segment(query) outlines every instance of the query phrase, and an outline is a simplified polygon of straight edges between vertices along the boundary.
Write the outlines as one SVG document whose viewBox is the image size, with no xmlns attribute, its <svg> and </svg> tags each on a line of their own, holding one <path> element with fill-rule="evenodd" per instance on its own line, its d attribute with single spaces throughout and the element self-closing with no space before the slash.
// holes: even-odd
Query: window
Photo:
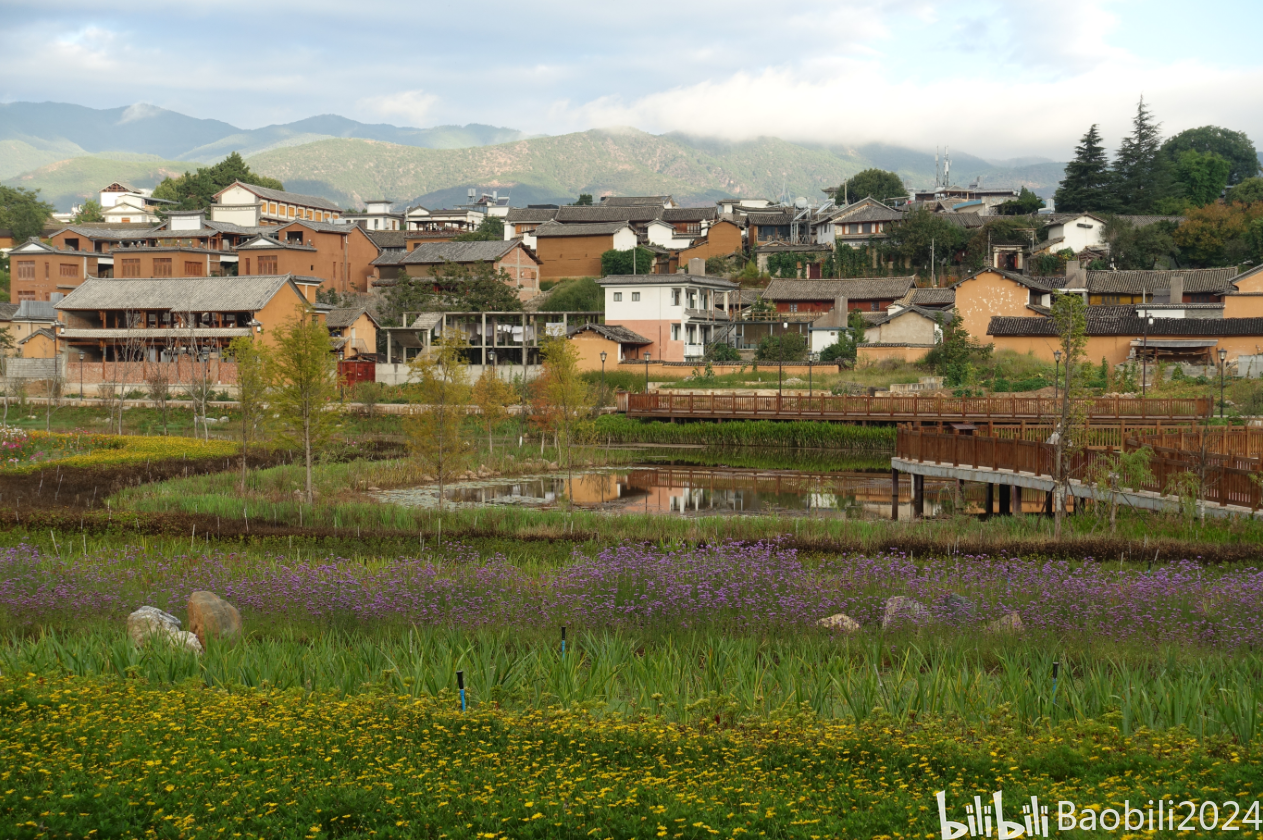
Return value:
<svg viewBox="0 0 1263 840">
<path fill-rule="evenodd" d="M 35 265 L 34 261 L 20 261 L 16 263 L 16 273 L 17 279 L 35 280 Z"/>
<path fill-rule="evenodd" d="M 688 291 L 687 299 L 688 303 L 687 308 L 692 309 L 697 309 L 696 301 L 697 303 L 696 293 L 693 289 Z"/>
<path fill-rule="evenodd" d="M 875 312 L 880 311 L 880 307 L 879 302 L 873 301 L 871 305 L 871 310 Z"/>
<path fill-rule="evenodd" d="M 122 258 L 120 262 L 119 276 L 125 278 L 134 278 L 140 276 L 140 258 Z"/>
<path fill-rule="evenodd" d="M 249 276 L 251 273 L 251 261 L 250 257 L 244 257 L 244 276 Z"/>
<path fill-rule="evenodd" d="M 277 214 L 277 204 L 274 202 L 270 202 L 270 210 L 268 210 L 269 205 L 265 202 L 265 210 L 269 212 L 273 215 Z"/>
<path fill-rule="evenodd" d="M 33 290 L 18 290 L 18 301 L 29 300 L 35 300 L 35 294 Z"/>
<path fill-rule="evenodd" d="M 292 219 L 295 215 L 295 209 L 293 206 L 289 206 L 288 209 L 288 216 Z"/>
<path fill-rule="evenodd" d="M 795 303 L 791 303 L 789 306 L 789 313 L 798 313 L 798 305 Z"/>
<path fill-rule="evenodd" d="M 265 256 L 258 256 L 258 273 L 261 275 L 273 275 L 277 274 L 277 258 L 275 255 Z"/>
<path fill-rule="evenodd" d="M 632 302 L 639 302 L 641 298 L 641 293 L 637 291 L 633 291 L 631 294 L 631 298 Z"/>
<path fill-rule="evenodd" d="M 681 298 L 681 289 L 677 288 L 672 289 L 671 298 L 672 306 L 680 306 Z"/>
<path fill-rule="evenodd" d="M 613 292 L 613 302 L 622 302 L 622 292 Z"/>
<path fill-rule="evenodd" d="M 198 277 L 203 276 L 203 263 L 199 261 L 184 261 L 184 276 L 189 277 Z"/>
<path fill-rule="evenodd" d="M 155 258 L 153 262 L 153 277 L 172 277 L 172 258 Z"/>
<path fill-rule="evenodd" d="M 671 324 L 671 339 L 674 341 L 680 341 L 680 324 Z"/>
</svg>

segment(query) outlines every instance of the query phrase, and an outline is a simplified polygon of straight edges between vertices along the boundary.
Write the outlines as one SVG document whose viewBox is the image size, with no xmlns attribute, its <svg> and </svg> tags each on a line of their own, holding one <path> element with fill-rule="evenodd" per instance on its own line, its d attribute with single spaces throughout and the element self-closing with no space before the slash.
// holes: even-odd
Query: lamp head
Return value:
<svg viewBox="0 0 1263 840">
<path fill-rule="evenodd" d="M 1218 357 L 1221 363 L 1226 361 L 1227 351 L 1222 348 L 1218 350 Z"/>
<path fill-rule="evenodd" d="M 603 363 L 606 361 L 607 357 L 607 352 L 605 351 L 601 351 L 600 355 L 600 359 Z"/>
<path fill-rule="evenodd" d="M 644 360 L 648 362 L 649 361 L 651 360 L 651 353 L 647 352 L 643 354 Z"/>
<path fill-rule="evenodd" d="M 1060 350 L 1055 350 L 1053 354 L 1056 361 L 1059 363 L 1062 353 Z"/>
</svg>

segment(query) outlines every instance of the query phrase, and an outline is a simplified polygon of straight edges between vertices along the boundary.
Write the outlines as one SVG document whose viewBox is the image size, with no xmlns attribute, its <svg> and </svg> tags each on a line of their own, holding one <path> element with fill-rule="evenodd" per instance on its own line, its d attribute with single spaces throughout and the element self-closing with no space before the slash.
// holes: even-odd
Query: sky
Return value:
<svg viewBox="0 0 1263 840">
<path fill-rule="evenodd" d="M 292 0 L 173 3 L 168 0 L 0 0 L 7 26 L 0 61 L 0 101 L 61 101 L 103 109 L 145 103 L 250 129 L 330 112 L 366 122 L 422 127 L 477 122 L 546 135 L 617 126 L 739 140 L 763 135 L 841 146 L 880 142 L 925 149 L 944 145 L 992 160 L 1040 156 L 1065 161 L 1088 126 L 1098 122 L 1110 149 L 1127 130 L 1141 95 L 1169 133 L 1209 123 L 1245 131 L 1263 148 L 1263 56 L 1254 43 L 1263 19 L 1263 3 L 1159 0 L 860 0 L 726 0 L 603 2 L 556 0 L 459 2 Z"/>
</svg>

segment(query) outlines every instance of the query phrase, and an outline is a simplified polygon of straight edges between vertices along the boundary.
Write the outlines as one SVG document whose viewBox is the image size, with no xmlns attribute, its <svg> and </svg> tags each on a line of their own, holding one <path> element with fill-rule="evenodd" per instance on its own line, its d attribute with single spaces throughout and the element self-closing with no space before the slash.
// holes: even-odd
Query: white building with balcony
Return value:
<svg viewBox="0 0 1263 840">
<path fill-rule="evenodd" d="M 722 278 L 696 274 L 610 275 L 596 282 L 604 288 L 606 324 L 621 326 L 650 340 L 651 344 L 643 348 L 653 359 L 681 362 L 700 359 L 728 326 L 738 306 L 738 284 Z"/>
</svg>

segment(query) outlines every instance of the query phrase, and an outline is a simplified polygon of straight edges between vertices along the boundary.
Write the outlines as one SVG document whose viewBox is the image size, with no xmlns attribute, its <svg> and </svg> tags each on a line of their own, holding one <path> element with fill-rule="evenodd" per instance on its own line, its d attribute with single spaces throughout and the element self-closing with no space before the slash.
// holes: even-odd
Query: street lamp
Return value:
<svg viewBox="0 0 1263 840">
<path fill-rule="evenodd" d="M 600 352 L 601 370 L 601 392 L 602 404 L 605 398 L 606 389 L 605 372 L 605 365 L 607 357 L 607 352 L 603 350 Z"/>
<path fill-rule="evenodd" d="M 645 390 L 646 396 L 649 392 L 649 365 L 651 358 L 651 353 L 646 352 L 642 354 L 645 364 Z"/>
<path fill-rule="evenodd" d="M 80 365 L 80 391 L 81 405 L 84 397 L 83 371 L 85 356 L 83 352 L 78 353 Z"/>
<path fill-rule="evenodd" d="M 783 367 L 785 348 L 784 343 L 786 339 L 788 328 L 788 321 L 784 321 L 782 339 L 779 346 L 778 359 L 778 411 L 783 392 Z"/>
<path fill-rule="evenodd" d="M 1056 404 L 1059 398 L 1059 384 L 1060 382 L 1059 365 L 1062 354 L 1060 350 L 1055 350 L 1053 354 L 1055 359 L 1055 377 L 1054 382 L 1055 390 L 1054 403 Z"/>
<path fill-rule="evenodd" d="M 1148 328 L 1153 324 L 1153 320 L 1152 316 L 1146 313 L 1142 346 L 1142 400 L 1147 394 L 1147 340 Z"/>
<path fill-rule="evenodd" d="M 1226 362 L 1227 350 L 1220 348 L 1218 354 L 1221 377 L 1221 387 L 1220 412 L 1221 422 L 1224 418 L 1225 414 L 1224 394 L 1225 382 Z"/>
</svg>

